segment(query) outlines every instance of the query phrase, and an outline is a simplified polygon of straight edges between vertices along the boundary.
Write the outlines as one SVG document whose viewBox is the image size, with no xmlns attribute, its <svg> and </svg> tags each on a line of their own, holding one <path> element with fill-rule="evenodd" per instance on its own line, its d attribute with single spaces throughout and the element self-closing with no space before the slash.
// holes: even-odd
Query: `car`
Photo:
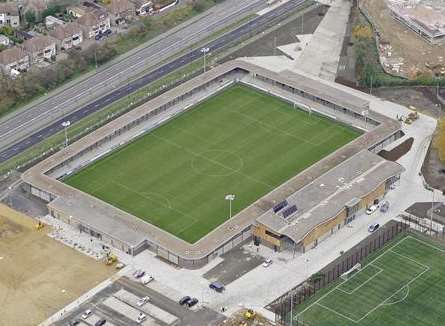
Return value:
<svg viewBox="0 0 445 326">
<path fill-rule="evenodd" d="M 92 313 L 91 309 L 87 309 L 82 315 L 81 318 L 83 319 L 87 319 Z"/>
<path fill-rule="evenodd" d="M 80 324 L 80 320 L 77 319 L 72 321 L 69 323 L 69 326 L 75 326 Z"/>
<path fill-rule="evenodd" d="M 377 212 L 378 206 L 379 205 L 372 205 L 366 210 L 366 214 L 369 215 L 373 214 L 376 210 Z"/>
<path fill-rule="evenodd" d="M 209 287 L 210 289 L 215 290 L 215 291 L 220 293 L 224 291 L 225 289 L 224 285 L 221 283 L 217 281 L 213 282 L 209 285 Z"/>
<path fill-rule="evenodd" d="M 381 204 L 380 208 L 380 212 L 385 213 L 388 211 L 389 207 L 389 203 L 388 201 L 385 201 Z"/>
<path fill-rule="evenodd" d="M 200 301 L 196 298 L 193 298 L 187 302 L 186 305 L 190 308 L 197 304 Z"/>
<path fill-rule="evenodd" d="M 137 318 L 137 321 L 135 321 L 139 324 L 140 324 L 147 318 L 146 314 L 145 314 L 141 312 Z"/>
<path fill-rule="evenodd" d="M 138 279 L 144 276 L 145 275 L 145 271 L 140 270 L 136 270 L 133 274 L 133 276 L 137 279 Z"/>
<path fill-rule="evenodd" d="M 379 228 L 379 224 L 378 223 L 374 223 L 372 224 L 368 227 L 368 231 L 371 233 L 375 231 Z"/>
<path fill-rule="evenodd" d="M 108 36 L 112 34 L 112 30 L 110 29 L 108 29 L 104 31 L 103 34 L 104 35 Z"/>
<path fill-rule="evenodd" d="M 267 259 L 263 262 L 262 266 L 266 268 L 270 266 L 272 264 L 272 260 L 271 259 Z"/>
<path fill-rule="evenodd" d="M 98 320 L 95 324 L 95 326 L 102 326 L 106 324 L 106 319 L 102 319 Z"/>
<path fill-rule="evenodd" d="M 102 36 L 102 34 L 97 34 L 95 37 L 95 39 L 96 41 L 101 40 Z"/>
<path fill-rule="evenodd" d="M 137 302 L 137 306 L 141 307 L 142 306 L 146 303 L 150 301 L 150 298 L 147 296 L 140 298 Z"/>
<path fill-rule="evenodd" d="M 146 275 L 141 278 L 141 283 L 145 285 L 149 283 L 154 280 L 153 276 L 149 275 Z"/>
<path fill-rule="evenodd" d="M 191 299 L 191 297 L 189 296 L 185 296 L 181 298 L 178 303 L 181 305 L 184 305 L 188 303 Z"/>
</svg>

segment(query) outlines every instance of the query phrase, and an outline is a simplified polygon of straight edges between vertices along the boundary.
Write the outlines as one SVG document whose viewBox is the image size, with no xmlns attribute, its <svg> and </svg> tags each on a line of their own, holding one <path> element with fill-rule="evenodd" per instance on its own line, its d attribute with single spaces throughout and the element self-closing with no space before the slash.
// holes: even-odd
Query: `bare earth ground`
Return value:
<svg viewBox="0 0 445 326">
<path fill-rule="evenodd" d="M 115 271 L 111 268 L 99 263 L 48 237 L 49 228 L 37 231 L 32 219 L 0 203 L 0 322 L 0 326 L 21 325 L 19 326 L 36 325 L 44 320 L 91 288 L 106 279 Z"/>
<path fill-rule="evenodd" d="M 445 64 L 445 45 L 439 46 L 432 46 L 415 33 L 410 30 L 401 23 L 397 22 L 391 15 L 385 0 L 361 0 L 361 6 L 367 10 L 372 17 L 373 21 L 378 27 L 382 34 L 381 36 L 383 40 L 389 41 L 392 47 L 392 54 L 391 58 L 396 58 L 400 57 L 404 59 L 404 64 L 402 67 L 401 74 L 413 78 L 418 71 L 422 72 L 431 73 L 431 70 L 424 65 L 428 62 L 430 65 Z"/>
<path fill-rule="evenodd" d="M 442 107 L 436 96 L 436 89 L 428 87 L 402 87 L 398 88 L 381 88 L 373 90 L 373 94 L 384 99 L 404 105 L 408 107 L 411 105 L 415 107 L 419 112 L 440 119 L 445 113 L 445 108 Z M 434 148 L 430 147 L 422 168 L 422 172 L 427 183 L 434 188 L 445 191 L 445 164 L 439 160 L 438 153 Z"/>
</svg>

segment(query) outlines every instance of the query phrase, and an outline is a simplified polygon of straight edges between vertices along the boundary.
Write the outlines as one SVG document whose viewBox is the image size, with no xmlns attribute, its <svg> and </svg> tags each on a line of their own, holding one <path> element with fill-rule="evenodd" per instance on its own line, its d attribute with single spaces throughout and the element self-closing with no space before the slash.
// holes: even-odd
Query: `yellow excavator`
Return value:
<svg viewBox="0 0 445 326">
<path fill-rule="evenodd" d="M 44 228 L 45 225 L 40 221 L 35 225 L 36 230 L 40 230 Z"/>
<path fill-rule="evenodd" d="M 105 259 L 105 264 L 107 265 L 111 265 L 116 262 L 118 261 L 116 260 L 118 260 L 116 255 L 109 253 L 107 253 L 107 255 Z"/>
</svg>

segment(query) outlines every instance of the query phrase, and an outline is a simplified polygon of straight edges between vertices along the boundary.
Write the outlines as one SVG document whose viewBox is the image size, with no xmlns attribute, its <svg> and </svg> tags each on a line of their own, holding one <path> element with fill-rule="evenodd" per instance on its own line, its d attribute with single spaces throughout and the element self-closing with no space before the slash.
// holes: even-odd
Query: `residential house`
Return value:
<svg viewBox="0 0 445 326">
<path fill-rule="evenodd" d="M 10 44 L 10 40 L 7 36 L 3 35 L 0 35 L 0 45 L 7 46 Z"/>
<path fill-rule="evenodd" d="M 135 11 L 137 15 L 141 15 L 141 16 L 149 14 L 153 11 L 153 2 L 148 0 L 131 0 L 133 3 L 135 7 Z"/>
<path fill-rule="evenodd" d="M 41 62 L 45 60 L 51 60 L 56 54 L 56 40 L 50 37 L 46 36 L 38 36 L 25 41 L 22 46 L 29 55 L 30 59 L 30 64 L 33 64 Z"/>
<path fill-rule="evenodd" d="M 78 18 L 77 22 L 84 27 L 85 37 L 89 38 L 93 38 L 97 35 L 101 34 L 110 29 L 111 25 L 110 23 L 111 21 L 109 16 L 107 12 L 102 10 L 93 10 L 86 13 L 79 18 Z"/>
<path fill-rule="evenodd" d="M 30 60 L 29 56 L 25 50 L 21 47 L 13 47 L 0 52 L 0 67 L 5 73 L 13 76 L 17 74 L 22 71 L 26 71 L 30 66 Z"/>
<path fill-rule="evenodd" d="M 66 10 L 68 14 L 75 18 L 79 18 L 86 14 L 89 10 L 87 7 L 80 5 L 77 5 L 73 6 L 68 6 Z"/>
<path fill-rule="evenodd" d="M 0 3 L 0 27 L 3 26 L 8 25 L 12 27 L 18 27 L 20 24 L 20 15 L 18 7 L 16 3 L 10 2 L 6 2 L 4 3 Z"/>
<path fill-rule="evenodd" d="M 75 22 L 70 23 L 56 26 L 54 30 L 49 33 L 53 38 L 57 40 L 57 45 L 60 50 L 66 50 L 71 48 L 74 46 L 79 46 L 83 41 L 83 30 L 82 26 Z"/>
<path fill-rule="evenodd" d="M 112 0 L 110 4 L 107 7 L 108 12 L 110 13 L 112 24 L 118 25 L 126 20 L 132 20 L 136 14 L 135 9 L 135 4 L 128 0 Z"/>
</svg>

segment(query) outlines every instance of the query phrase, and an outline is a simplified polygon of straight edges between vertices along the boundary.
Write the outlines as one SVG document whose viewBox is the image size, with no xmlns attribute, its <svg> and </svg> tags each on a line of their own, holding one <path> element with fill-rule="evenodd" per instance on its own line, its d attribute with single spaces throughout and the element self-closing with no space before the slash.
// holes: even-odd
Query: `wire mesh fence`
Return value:
<svg viewBox="0 0 445 326">
<path fill-rule="evenodd" d="M 300 305 L 317 294 L 322 289 L 337 281 L 343 274 L 365 259 L 371 254 L 383 247 L 387 243 L 400 234 L 409 230 L 410 224 L 406 221 L 393 221 L 368 240 L 364 241 L 354 248 L 349 252 L 342 254 L 339 258 L 317 273 L 312 275 L 310 278 L 279 298 L 269 305 L 269 309 L 274 310 L 276 325 L 289 325 L 293 326 L 300 325 L 304 325 L 303 321 L 291 317 L 297 315 Z"/>
</svg>

